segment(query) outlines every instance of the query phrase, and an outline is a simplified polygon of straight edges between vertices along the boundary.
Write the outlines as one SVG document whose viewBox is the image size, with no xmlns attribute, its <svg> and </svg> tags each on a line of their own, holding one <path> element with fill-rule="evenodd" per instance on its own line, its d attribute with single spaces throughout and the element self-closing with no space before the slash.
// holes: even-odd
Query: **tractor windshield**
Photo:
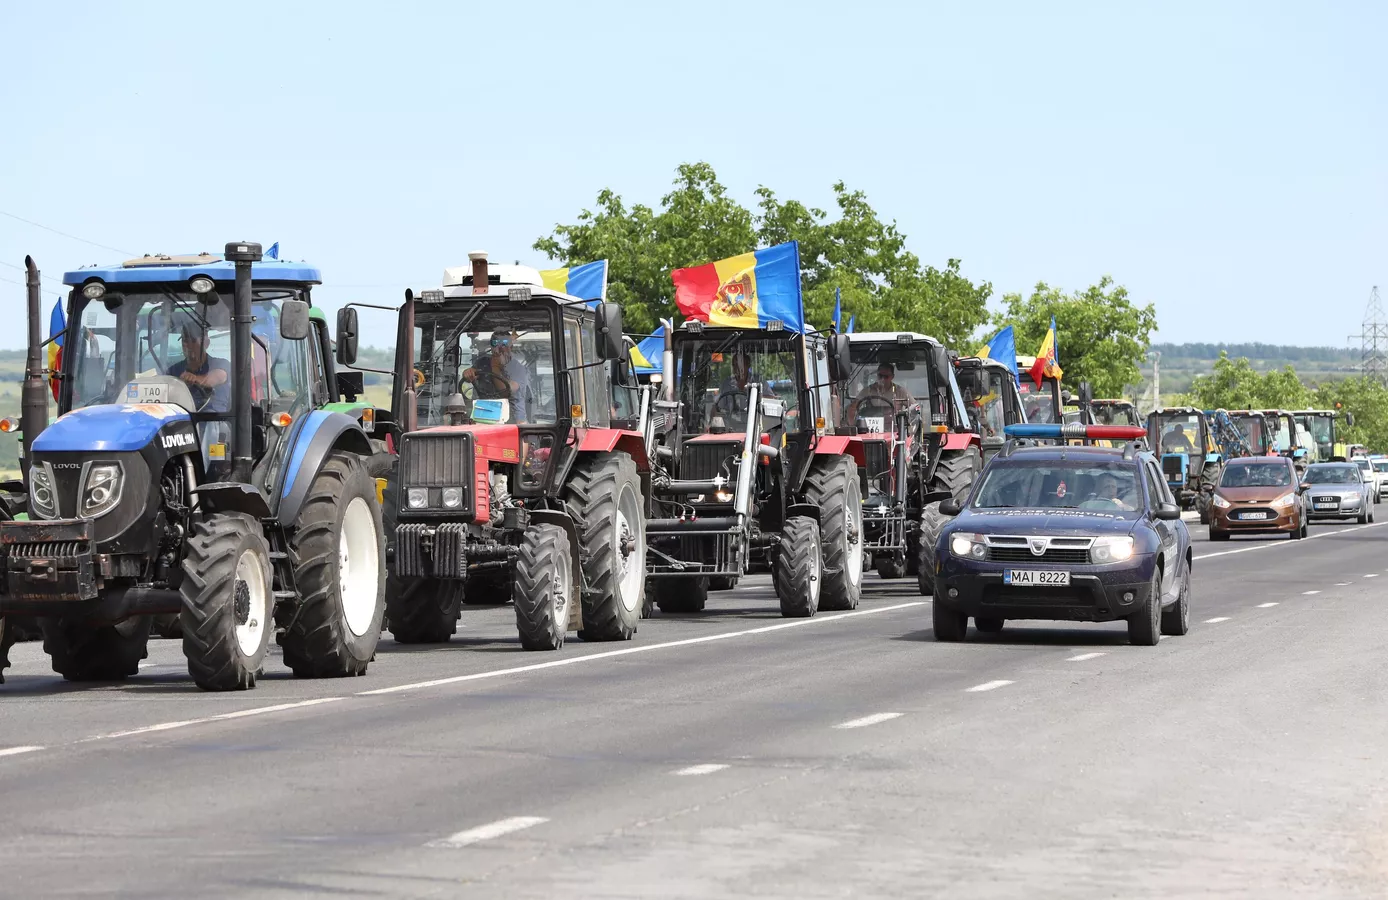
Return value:
<svg viewBox="0 0 1388 900">
<path fill-rule="evenodd" d="M 477 422 L 499 422 L 521 424 L 552 424 L 556 422 L 556 400 L 554 316 L 548 308 L 519 309 L 508 303 L 487 302 L 436 308 L 417 303 L 415 317 L 415 382 L 419 427 L 447 424 L 445 409 L 454 393 L 462 396 L 467 416 Z M 479 407 L 477 401 L 491 401 Z"/>
<path fill-rule="evenodd" d="M 1296 417 L 1304 425 L 1317 445 L 1322 458 L 1329 459 L 1333 454 L 1334 447 L 1333 430 L 1333 418 L 1328 415 L 1309 414 Z"/>
<path fill-rule="evenodd" d="M 1202 438 L 1201 417 L 1195 413 L 1169 413 L 1152 416 L 1152 424 L 1149 428 L 1149 437 L 1163 454 L 1194 454 L 1200 450 Z"/>
<path fill-rule="evenodd" d="M 231 392 L 234 384 L 231 345 L 231 294 L 199 294 L 155 284 L 108 293 L 98 302 L 78 297 L 58 368 L 71 383 L 67 409 L 105 404 L 144 402 L 172 403 L 187 408 L 195 420 L 228 419 L 231 412 Z M 285 341 L 278 336 L 280 302 L 303 297 L 298 288 L 262 288 L 253 290 L 252 399 L 270 411 L 295 413 L 312 403 L 307 341 Z"/>
<path fill-rule="evenodd" d="M 973 426 L 982 439 L 1002 438 L 1006 424 L 1006 396 L 1012 376 L 1009 370 L 982 366 L 966 366 L 960 368 L 957 373 L 960 389 Z"/>
<path fill-rule="evenodd" d="M 802 351 L 789 337 L 777 339 L 744 337 L 737 333 L 725 337 L 717 335 L 703 339 L 684 341 L 676 353 L 680 358 L 679 395 L 686 434 L 736 431 L 746 426 L 748 418 L 749 388 L 752 383 L 761 384 L 761 398 L 779 399 L 784 405 L 784 418 L 787 430 L 797 430 L 800 394 L 805 384 Z"/>
<path fill-rule="evenodd" d="M 890 431 L 894 415 L 926 400 L 930 395 L 929 369 L 931 348 L 926 344 L 870 343 L 856 342 L 851 344 L 850 365 L 845 396 L 853 398 L 845 409 L 844 426 L 854 425 L 861 431 L 880 433 Z"/>
<path fill-rule="evenodd" d="M 1262 453 L 1268 448 L 1269 434 L 1262 416 L 1248 414 L 1236 415 L 1230 416 L 1255 453 Z"/>
<path fill-rule="evenodd" d="M 1058 382 L 1054 379 L 1044 379 L 1040 387 L 1030 377 L 1022 377 L 1019 388 L 1028 423 L 1052 424 L 1057 423 L 1061 404 Z"/>
<path fill-rule="evenodd" d="M 1091 407 L 1096 424 L 1103 425 L 1135 426 L 1141 427 L 1142 423 L 1135 408 L 1129 403 L 1108 403 L 1094 402 Z"/>
</svg>

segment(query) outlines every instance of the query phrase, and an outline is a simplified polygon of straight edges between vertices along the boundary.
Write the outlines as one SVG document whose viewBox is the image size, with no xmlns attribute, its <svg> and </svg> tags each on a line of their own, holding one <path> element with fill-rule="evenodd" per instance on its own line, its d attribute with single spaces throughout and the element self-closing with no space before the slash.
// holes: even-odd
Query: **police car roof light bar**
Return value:
<svg viewBox="0 0 1388 900">
<path fill-rule="evenodd" d="M 1131 440 L 1135 440 L 1146 436 L 1146 429 L 1139 426 L 1101 425 L 1088 425 L 1076 423 L 1068 424 L 1021 424 L 1007 425 L 1004 430 L 1007 438 L 1056 439 Z"/>
</svg>

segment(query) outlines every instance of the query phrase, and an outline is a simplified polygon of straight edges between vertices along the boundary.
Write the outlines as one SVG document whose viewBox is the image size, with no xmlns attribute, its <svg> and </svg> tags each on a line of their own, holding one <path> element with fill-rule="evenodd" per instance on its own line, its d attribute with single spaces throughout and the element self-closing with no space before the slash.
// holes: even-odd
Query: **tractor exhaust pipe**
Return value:
<svg viewBox="0 0 1388 900">
<path fill-rule="evenodd" d="M 224 257 L 235 264 L 231 343 L 233 362 L 232 410 L 233 420 L 232 453 L 233 457 L 232 481 L 250 483 L 252 470 L 252 419 L 251 415 L 252 347 L 251 327 L 252 321 L 252 264 L 262 259 L 262 246 L 254 242 L 236 242 L 225 245 Z"/>
<path fill-rule="evenodd" d="M 415 316 L 415 302 L 413 290 L 407 287 L 400 322 L 400 330 L 397 336 L 397 346 L 402 348 L 402 364 L 400 370 L 404 386 L 402 392 L 400 426 L 402 435 L 415 431 L 417 426 L 417 396 L 414 377 L 415 363 L 413 356 L 413 340 Z"/>
<path fill-rule="evenodd" d="M 32 443 L 48 425 L 48 389 L 44 377 L 44 353 L 42 345 L 41 317 L 42 311 L 40 271 L 31 257 L 25 257 L 28 328 L 26 371 L 21 395 L 22 475 L 26 488 L 29 488 L 29 465 Z"/>
<path fill-rule="evenodd" d="M 662 372 L 663 392 L 666 401 L 673 402 L 676 396 L 675 385 L 675 367 L 673 345 L 673 320 L 661 320 L 664 327 L 664 336 L 662 356 Z"/>
<path fill-rule="evenodd" d="M 487 253 L 483 251 L 474 251 L 469 253 L 469 258 L 472 264 L 472 294 L 477 295 L 489 293 L 489 275 L 487 259 Z"/>
</svg>

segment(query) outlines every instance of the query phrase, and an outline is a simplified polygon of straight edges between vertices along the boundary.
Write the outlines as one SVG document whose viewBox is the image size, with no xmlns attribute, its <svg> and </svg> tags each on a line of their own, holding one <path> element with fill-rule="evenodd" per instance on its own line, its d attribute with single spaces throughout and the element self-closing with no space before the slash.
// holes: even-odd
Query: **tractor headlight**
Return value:
<svg viewBox="0 0 1388 900">
<path fill-rule="evenodd" d="M 959 532 L 952 535 L 950 539 L 950 550 L 956 557 L 977 560 L 985 559 L 987 554 L 987 548 L 982 535 L 974 533 L 967 533 Z"/>
<path fill-rule="evenodd" d="M 40 463 L 35 463 L 30 470 L 30 492 L 29 503 L 30 511 L 36 518 L 47 519 L 57 518 L 57 506 L 55 490 L 47 467 Z"/>
<path fill-rule="evenodd" d="M 194 293 L 201 294 L 206 294 L 212 292 L 215 287 L 213 280 L 206 276 L 196 276 L 190 281 L 189 286 Z"/>
<path fill-rule="evenodd" d="M 1212 502 L 1215 507 L 1222 508 L 1228 508 L 1232 506 L 1232 504 L 1220 495 L 1217 493 L 1212 496 Z"/>
<path fill-rule="evenodd" d="M 116 506 L 120 500 L 123 481 L 122 469 L 116 464 L 95 464 L 88 469 L 80 507 L 80 515 L 93 518 L 98 517 L 108 512 Z"/>
<path fill-rule="evenodd" d="M 423 509 L 427 507 L 428 501 L 428 493 L 426 489 L 422 488 L 410 488 L 407 492 L 407 504 L 410 509 Z"/>
<path fill-rule="evenodd" d="M 106 288 L 103 282 L 97 281 L 92 281 L 83 286 L 82 292 L 84 297 L 89 300 L 97 300 L 104 296 L 106 292 Z"/>
<path fill-rule="evenodd" d="M 462 505 L 462 489 L 458 487 L 447 487 L 442 490 L 442 503 L 445 508 L 454 509 Z"/>
<path fill-rule="evenodd" d="M 1130 536 L 1109 536 L 1096 539 L 1091 549 L 1091 558 L 1095 564 L 1126 561 L 1132 557 L 1135 544 L 1134 538 Z"/>
</svg>

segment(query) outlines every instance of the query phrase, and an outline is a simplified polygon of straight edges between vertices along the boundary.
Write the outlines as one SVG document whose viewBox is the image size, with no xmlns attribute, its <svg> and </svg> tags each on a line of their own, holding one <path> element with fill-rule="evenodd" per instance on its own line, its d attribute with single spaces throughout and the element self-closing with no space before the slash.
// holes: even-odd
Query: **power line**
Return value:
<svg viewBox="0 0 1388 900">
<path fill-rule="evenodd" d="M 17 285 L 23 287 L 27 287 L 26 283 L 0 276 L 0 281 Z M 40 288 L 41 292 L 60 298 L 66 297 L 65 295 L 59 292 Z"/>
<path fill-rule="evenodd" d="M 0 214 L 23 223 L 64 237 L 73 240 L 103 249 L 133 257 L 138 255 L 130 251 L 95 242 L 64 232 L 5 211 L 0 209 Z"/>
</svg>

